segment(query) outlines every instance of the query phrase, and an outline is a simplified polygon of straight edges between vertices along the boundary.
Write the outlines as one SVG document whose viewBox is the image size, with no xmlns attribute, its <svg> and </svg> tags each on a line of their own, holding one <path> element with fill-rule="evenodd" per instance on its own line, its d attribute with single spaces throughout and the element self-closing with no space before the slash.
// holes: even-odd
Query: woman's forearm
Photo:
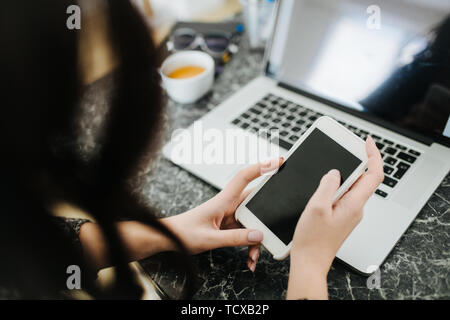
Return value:
<svg viewBox="0 0 450 320">
<path fill-rule="evenodd" d="M 118 231 L 122 240 L 130 262 L 142 259 L 160 252 L 171 250 L 173 249 L 173 245 L 170 240 L 159 232 L 150 227 L 135 221 L 117 222 Z M 80 230 L 79 237 L 82 247 L 83 253 L 87 260 L 98 270 L 112 265 L 108 257 L 106 243 L 102 232 L 99 226 L 95 223 L 84 223 Z"/>
<path fill-rule="evenodd" d="M 297 299 L 320 300 L 328 299 L 327 279 L 328 267 L 320 265 L 310 259 L 307 255 L 292 253 L 291 255 L 290 268 L 290 272 L 286 299 L 293 300 Z"/>
</svg>

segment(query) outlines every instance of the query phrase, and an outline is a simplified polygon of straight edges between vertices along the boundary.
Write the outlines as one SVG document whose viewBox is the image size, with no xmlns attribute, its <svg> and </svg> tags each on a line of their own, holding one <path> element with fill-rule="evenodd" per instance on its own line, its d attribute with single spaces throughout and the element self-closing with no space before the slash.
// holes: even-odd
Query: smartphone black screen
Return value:
<svg viewBox="0 0 450 320">
<path fill-rule="evenodd" d="M 361 160 L 352 154 L 326 135 L 320 130 L 316 128 L 285 162 L 274 176 L 272 176 L 253 198 L 245 206 L 254 214 L 281 240 L 287 245 L 291 242 L 297 222 L 307 203 L 317 188 L 322 177 L 331 169 L 338 169 L 341 174 L 341 183 L 347 179 L 360 164 Z"/>
</svg>

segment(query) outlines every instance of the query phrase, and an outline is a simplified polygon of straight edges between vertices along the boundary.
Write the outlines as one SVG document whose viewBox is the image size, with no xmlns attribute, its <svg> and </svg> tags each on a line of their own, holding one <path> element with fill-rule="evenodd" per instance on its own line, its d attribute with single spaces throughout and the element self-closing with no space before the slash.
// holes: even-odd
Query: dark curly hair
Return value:
<svg viewBox="0 0 450 320">
<path fill-rule="evenodd" d="M 107 240 L 110 260 L 117 268 L 115 287 L 108 292 L 98 291 L 92 277 L 84 278 L 84 288 L 96 298 L 139 298 L 140 291 L 127 264 L 127 256 L 114 223 L 124 216 L 150 225 L 168 236 L 185 252 L 180 241 L 159 223 L 149 208 L 142 205 L 127 186 L 127 182 L 135 173 L 143 156 L 158 149 L 164 108 L 157 70 L 158 57 L 148 27 L 128 0 L 104 0 L 104 8 L 108 23 L 108 36 L 110 47 L 118 64 L 113 73 L 114 91 L 99 142 L 99 150 L 87 160 L 81 156 L 76 144 L 80 117 L 81 76 L 78 52 L 79 32 L 66 28 L 66 8 L 75 2 L 66 0 L 40 0 L 31 2 L 9 1 L 2 3 L 0 13 L 0 68 L 1 90 L 0 143 L 1 149 L 0 212 L 0 286 L 14 289 L 31 298 L 50 296 L 65 286 L 66 279 L 65 268 L 75 262 L 89 268 L 81 255 L 53 222 L 49 208 L 55 201 L 64 200 L 84 209 L 96 219 Z M 192 295 L 191 277 L 188 277 L 186 295 Z"/>
</svg>

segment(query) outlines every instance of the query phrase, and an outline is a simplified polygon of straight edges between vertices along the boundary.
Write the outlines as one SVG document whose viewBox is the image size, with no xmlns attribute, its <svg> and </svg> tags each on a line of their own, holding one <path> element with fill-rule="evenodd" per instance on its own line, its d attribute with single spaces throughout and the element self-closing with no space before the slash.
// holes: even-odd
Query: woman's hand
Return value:
<svg viewBox="0 0 450 320">
<path fill-rule="evenodd" d="M 260 243 L 263 239 L 263 235 L 261 231 L 257 230 L 245 229 L 235 220 L 234 214 L 237 208 L 243 200 L 247 197 L 251 190 L 243 191 L 249 183 L 263 174 L 278 169 L 283 160 L 281 158 L 263 163 L 255 164 L 240 171 L 228 184 L 225 188 L 214 197 L 201 205 L 185 213 L 160 220 L 171 230 L 177 235 L 191 253 L 194 254 L 221 247 L 240 246 L 250 246 L 248 251 L 249 257 L 247 263 L 250 270 L 254 272 L 259 255 L 259 249 Z"/>
<path fill-rule="evenodd" d="M 326 278 L 334 257 L 344 241 L 361 220 L 363 215 L 363 207 L 369 198 L 384 179 L 383 166 L 380 154 L 372 138 L 370 136 L 366 141 L 366 149 L 368 157 L 368 171 L 360 177 L 350 189 L 333 205 L 333 198 L 340 185 L 340 174 L 338 170 L 332 170 L 321 179 L 319 187 L 309 201 L 298 222 L 293 240 L 291 252 L 291 269 L 287 295 L 287 299 L 310 298 L 327 298 L 327 289 Z"/>
</svg>

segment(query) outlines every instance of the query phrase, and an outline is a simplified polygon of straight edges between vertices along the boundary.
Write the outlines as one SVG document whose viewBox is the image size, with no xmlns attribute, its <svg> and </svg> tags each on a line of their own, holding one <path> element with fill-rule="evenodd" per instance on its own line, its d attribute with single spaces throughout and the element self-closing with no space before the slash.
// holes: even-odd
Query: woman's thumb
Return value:
<svg viewBox="0 0 450 320">
<path fill-rule="evenodd" d="M 323 176 L 317 189 L 311 198 L 311 201 L 317 201 L 322 204 L 327 203 L 331 205 L 335 195 L 340 185 L 341 179 L 340 173 L 337 169 L 333 169 Z"/>
<path fill-rule="evenodd" d="M 263 233 L 258 230 L 254 230 L 241 228 L 239 229 L 222 230 L 217 234 L 219 234 L 218 245 L 221 247 L 238 246 L 252 245 L 259 244 L 263 239 Z"/>
</svg>

